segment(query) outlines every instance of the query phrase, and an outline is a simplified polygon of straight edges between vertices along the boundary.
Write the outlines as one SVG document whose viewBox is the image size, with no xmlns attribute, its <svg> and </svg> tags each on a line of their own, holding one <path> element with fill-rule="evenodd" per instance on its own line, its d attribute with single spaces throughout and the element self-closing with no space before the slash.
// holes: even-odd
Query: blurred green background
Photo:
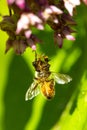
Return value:
<svg viewBox="0 0 87 130">
<path fill-rule="evenodd" d="M 50 101 L 45 100 L 43 96 L 41 94 L 33 99 L 29 101 L 25 102 L 25 94 L 30 84 L 32 83 L 34 75 L 34 69 L 32 66 L 32 62 L 34 59 L 34 53 L 30 50 L 32 49 L 27 49 L 25 53 L 23 55 L 19 56 L 14 54 L 12 49 L 6 55 L 4 54 L 5 48 L 5 44 L 7 37 L 5 33 L 0 30 L 0 130 L 87 130 L 87 6 L 83 5 L 82 5 L 77 8 L 77 14 L 75 17 L 77 24 L 76 28 L 77 32 L 76 36 L 76 41 L 74 42 L 69 41 L 65 40 L 62 49 L 59 49 L 53 42 L 53 33 L 47 26 L 45 31 L 39 32 L 35 32 L 38 37 L 43 40 L 43 44 L 41 44 L 37 45 L 37 47 L 38 53 L 48 55 L 51 60 L 50 62 L 51 66 L 51 70 L 55 72 L 66 73 L 72 77 L 73 81 L 66 85 L 60 85 L 56 84 L 55 86 L 56 92 L 55 98 Z M 2 0 L 0 0 L 0 13 L 4 15 L 8 13 L 6 2 Z"/>
</svg>

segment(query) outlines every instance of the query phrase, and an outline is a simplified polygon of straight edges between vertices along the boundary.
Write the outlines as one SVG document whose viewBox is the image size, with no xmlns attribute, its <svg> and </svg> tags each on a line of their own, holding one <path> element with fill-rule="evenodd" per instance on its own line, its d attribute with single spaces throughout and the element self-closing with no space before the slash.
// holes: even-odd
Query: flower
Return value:
<svg viewBox="0 0 87 130">
<path fill-rule="evenodd" d="M 45 7 L 43 11 L 41 11 L 41 15 L 45 22 L 46 21 L 51 17 L 54 17 L 52 16 L 58 15 L 63 13 L 61 9 L 57 8 L 56 6 L 50 5 L 51 6 L 47 6 L 46 9 Z"/>
<path fill-rule="evenodd" d="M 25 1 L 26 0 L 7 0 L 8 5 L 11 5 L 15 3 L 20 9 L 24 9 L 26 4 Z"/>
<path fill-rule="evenodd" d="M 65 7 L 68 11 L 71 16 L 73 15 L 73 9 L 78 5 L 80 5 L 80 0 L 64 0 L 64 5 Z"/>
<path fill-rule="evenodd" d="M 6 43 L 6 48 L 5 52 L 7 53 L 10 49 L 11 48 L 13 48 L 16 54 L 23 54 L 27 47 L 29 47 L 33 50 L 36 50 L 36 45 L 37 43 L 41 43 L 41 40 L 37 38 L 37 36 L 33 33 L 32 28 L 35 28 L 39 30 L 44 30 L 44 26 L 47 24 L 51 27 L 54 32 L 54 42 L 58 44 L 59 47 L 62 47 L 63 43 L 63 39 L 72 40 L 74 41 L 75 39 L 72 33 L 76 31 L 72 30 L 72 26 L 75 26 L 76 24 L 76 23 L 73 19 L 73 13 L 74 7 L 75 9 L 77 5 L 80 5 L 80 0 L 61 0 L 57 2 L 58 1 L 52 0 L 28 0 L 7 0 L 7 2 L 9 10 L 9 15 L 3 16 L 3 18 L 1 22 L 0 23 L 0 29 L 4 31 L 8 34 L 8 39 Z M 87 0 L 83 0 L 84 3 L 87 4 Z"/>
<path fill-rule="evenodd" d="M 30 28 L 31 26 L 35 26 L 37 29 L 41 30 L 45 29 L 44 28 L 42 24 L 42 20 L 38 17 L 32 13 L 23 13 L 17 23 L 17 27 L 16 32 L 17 34 L 21 32 L 22 30 L 26 30 Z"/>
<path fill-rule="evenodd" d="M 25 50 L 27 46 L 25 42 L 22 40 L 11 40 L 10 37 L 6 43 L 6 48 L 5 53 L 9 52 L 7 51 L 11 49 L 9 48 L 12 48 L 12 46 L 16 54 L 22 54 Z"/>
<path fill-rule="evenodd" d="M 83 0 L 83 1 L 87 6 L 87 0 Z"/>
</svg>

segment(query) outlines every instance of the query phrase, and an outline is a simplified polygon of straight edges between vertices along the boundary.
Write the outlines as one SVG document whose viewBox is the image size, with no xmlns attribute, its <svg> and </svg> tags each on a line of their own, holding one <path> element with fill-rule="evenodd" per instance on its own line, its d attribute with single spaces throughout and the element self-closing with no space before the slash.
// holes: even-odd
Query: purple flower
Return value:
<svg viewBox="0 0 87 130">
<path fill-rule="evenodd" d="M 83 1 L 87 6 L 87 0 L 83 0 Z"/>
<path fill-rule="evenodd" d="M 35 34 L 33 34 L 32 28 L 35 28 L 39 30 L 44 30 L 44 26 L 47 24 L 51 27 L 54 32 L 54 42 L 58 44 L 59 47 L 62 47 L 63 43 L 63 39 L 65 38 L 68 40 L 75 40 L 74 36 L 71 34 L 76 31 L 72 30 L 72 26 L 76 25 L 76 23 L 73 19 L 73 9 L 76 8 L 77 5 L 80 5 L 80 0 L 61 0 L 57 2 L 58 1 L 52 0 L 7 0 L 7 2 L 9 10 L 9 15 L 4 16 L 1 22 L 0 21 L 0 26 L 1 30 L 5 31 L 8 35 L 8 39 L 6 43 L 6 51 L 4 52 L 7 52 L 11 49 L 9 48 L 13 48 L 16 53 L 17 54 L 21 54 L 25 51 L 27 47 L 29 47 L 33 50 L 36 50 L 36 45 L 37 43 L 41 43 L 41 40 L 38 39 Z M 84 3 L 87 4 L 87 0 L 83 0 Z"/>
<path fill-rule="evenodd" d="M 73 15 L 73 9 L 78 5 L 80 5 L 80 0 L 64 0 L 64 5 L 65 7 L 68 11 L 71 16 Z"/>
<path fill-rule="evenodd" d="M 51 17 L 55 15 L 58 15 L 63 13 L 62 10 L 53 5 L 49 5 L 51 6 L 48 6 L 45 8 L 44 9 L 41 13 L 42 18 L 46 21 L 47 20 Z"/>
<path fill-rule="evenodd" d="M 15 3 L 20 9 L 24 9 L 25 7 L 25 0 L 7 0 L 8 5 L 11 5 Z"/>
<path fill-rule="evenodd" d="M 72 29 L 67 26 L 65 26 L 63 30 L 63 33 L 64 37 L 68 40 L 74 41 L 75 40 L 74 36 L 71 35 L 72 32 L 74 32 Z"/>
<path fill-rule="evenodd" d="M 24 13 L 24 15 L 23 13 L 17 23 L 17 27 L 16 32 L 17 34 L 21 32 L 22 30 L 26 30 L 30 28 L 31 26 L 35 26 L 37 29 L 41 30 L 45 29 L 44 28 L 42 24 L 42 20 L 38 17 L 32 13 Z"/>
<path fill-rule="evenodd" d="M 63 44 L 63 39 L 61 35 L 62 34 L 54 33 L 54 42 L 56 45 L 57 43 L 60 48 L 61 48 Z"/>
</svg>

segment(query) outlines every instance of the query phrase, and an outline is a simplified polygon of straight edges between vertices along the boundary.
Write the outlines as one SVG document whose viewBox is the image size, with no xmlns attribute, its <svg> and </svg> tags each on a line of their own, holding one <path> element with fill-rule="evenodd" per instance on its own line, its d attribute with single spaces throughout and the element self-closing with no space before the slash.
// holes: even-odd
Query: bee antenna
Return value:
<svg viewBox="0 0 87 130">
<path fill-rule="evenodd" d="M 37 54 L 35 50 L 35 61 L 37 61 Z"/>
<path fill-rule="evenodd" d="M 12 11 L 9 7 L 9 15 L 12 16 Z"/>
</svg>

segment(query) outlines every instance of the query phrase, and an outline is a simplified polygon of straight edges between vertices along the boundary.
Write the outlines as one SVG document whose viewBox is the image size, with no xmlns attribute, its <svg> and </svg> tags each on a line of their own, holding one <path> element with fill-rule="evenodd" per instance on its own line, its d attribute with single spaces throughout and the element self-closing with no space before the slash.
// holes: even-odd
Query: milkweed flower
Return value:
<svg viewBox="0 0 87 130">
<path fill-rule="evenodd" d="M 81 3 L 80 0 L 59 0 L 58 2 L 54 0 L 13 0 L 7 0 L 8 7 L 9 11 L 9 15 L 5 15 L 0 23 L 0 29 L 4 31 L 8 34 L 8 38 L 6 44 L 6 48 L 5 53 L 6 53 L 11 49 L 9 48 L 13 48 L 16 54 L 23 54 L 27 47 L 29 47 L 33 50 L 36 50 L 36 45 L 37 43 L 41 43 L 41 39 L 37 39 L 39 38 L 33 33 L 32 28 L 35 28 L 39 30 L 44 30 L 44 26 L 47 24 L 51 27 L 54 32 L 54 43 L 58 44 L 59 47 L 62 47 L 63 43 L 63 39 L 71 40 L 74 41 L 75 39 L 73 35 L 71 34 L 75 32 L 71 27 L 76 25 L 76 23 L 73 18 L 74 12 L 73 10 Z M 83 0 L 84 3 L 87 4 L 87 0 Z"/>
</svg>

